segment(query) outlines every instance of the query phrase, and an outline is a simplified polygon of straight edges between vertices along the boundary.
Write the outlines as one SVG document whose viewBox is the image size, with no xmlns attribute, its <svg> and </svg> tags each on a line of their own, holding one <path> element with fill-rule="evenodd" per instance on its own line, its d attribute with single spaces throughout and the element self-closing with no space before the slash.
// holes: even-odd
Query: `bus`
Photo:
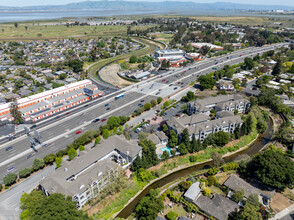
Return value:
<svg viewBox="0 0 294 220">
<path fill-rule="evenodd" d="M 125 94 L 121 94 L 117 96 L 116 95 L 115 100 L 116 100 L 121 98 L 125 96 Z"/>
</svg>

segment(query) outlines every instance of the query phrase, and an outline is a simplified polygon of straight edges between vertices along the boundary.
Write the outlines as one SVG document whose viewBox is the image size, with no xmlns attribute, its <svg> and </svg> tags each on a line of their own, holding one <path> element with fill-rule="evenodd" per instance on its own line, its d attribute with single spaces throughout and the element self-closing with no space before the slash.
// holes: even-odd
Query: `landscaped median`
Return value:
<svg viewBox="0 0 294 220">
<path fill-rule="evenodd" d="M 258 132 L 255 130 L 248 135 L 242 136 L 237 143 L 233 146 L 228 145 L 221 148 L 215 147 L 209 147 L 202 151 L 192 154 L 188 154 L 184 156 L 180 156 L 172 158 L 168 160 L 157 165 L 156 169 L 150 168 L 150 172 L 156 173 L 161 176 L 148 182 L 144 182 L 138 181 L 136 176 L 133 176 L 128 187 L 124 189 L 117 195 L 111 196 L 114 198 L 112 202 L 108 201 L 108 205 L 102 210 L 99 210 L 98 214 L 94 216 L 99 219 L 106 219 L 117 216 L 119 212 L 138 196 L 142 191 L 155 182 L 160 180 L 172 174 L 190 167 L 197 166 L 205 163 L 212 160 L 211 157 L 212 153 L 217 152 L 224 157 L 226 157 L 236 153 L 244 150 L 250 146 L 258 137 Z M 196 162 L 190 162 L 189 158 L 192 155 L 196 156 Z"/>
</svg>

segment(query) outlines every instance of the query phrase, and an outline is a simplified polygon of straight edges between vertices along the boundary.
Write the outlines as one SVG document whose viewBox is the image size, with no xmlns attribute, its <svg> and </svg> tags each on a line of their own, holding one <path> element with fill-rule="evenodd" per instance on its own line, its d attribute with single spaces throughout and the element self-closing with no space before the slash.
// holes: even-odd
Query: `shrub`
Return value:
<svg viewBox="0 0 294 220">
<path fill-rule="evenodd" d="M 211 190 L 207 188 L 206 188 L 202 191 L 203 195 L 210 197 L 211 193 Z"/>
<path fill-rule="evenodd" d="M 68 156 L 70 161 L 76 157 L 77 156 L 77 152 L 74 148 L 70 148 L 70 150 L 68 152 Z"/>
<path fill-rule="evenodd" d="M 19 171 L 19 176 L 20 178 L 24 178 L 28 177 L 31 173 L 31 169 L 29 168 L 25 168 Z"/>
<path fill-rule="evenodd" d="M 42 159 L 38 159 L 36 158 L 33 163 L 32 167 L 33 171 L 36 171 L 43 168 L 45 165 L 44 161 Z"/>
<path fill-rule="evenodd" d="M 62 158 L 61 157 L 57 157 L 55 158 L 56 168 L 62 167 L 61 166 L 62 162 Z"/>
<path fill-rule="evenodd" d="M 84 151 L 85 149 L 84 145 L 80 145 L 79 150 L 80 151 Z"/>
<path fill-rule="evenodd" d="M 13 173 L 9 173 L 8 175 L 3 178 L 3 181 L 5 185 L 6 186 L 8 187 L 12 185 L 16 182 L 17 176 L 17 175 Z"/>
<path fill-rule="evenodd" d="M 209 169 L 207 173 L 208 176 L 212 176 L 218 173 L 219 171 L 219 169 L 215 167 L 213 167 Z"/>
<path fill-rule="evenodd" d="M 189 161 L 192 162 L 196 162 L 197 161 L 197 157 L 193 155 L 189 156 Z"/>
<path fill-rule="evenodd" d="M 223 168 L 222 168 L 224 172 L 226 172 L 230 170 L 237 170 L 239 168 L 239 164 L 235 162 L 233 162 L 223 165 Z"/>
</svg>

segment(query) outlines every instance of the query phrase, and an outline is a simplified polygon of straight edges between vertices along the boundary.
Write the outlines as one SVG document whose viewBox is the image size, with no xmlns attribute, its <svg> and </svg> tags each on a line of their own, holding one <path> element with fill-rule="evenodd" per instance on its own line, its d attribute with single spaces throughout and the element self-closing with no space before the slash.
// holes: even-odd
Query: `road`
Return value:
<svg viewBox="0 0 294 220">
<path fill-rule="evenodd" d="M 50 153 L 55 153 L 61 149 L 63 149 L 86 131 L 92 129 L 97 129 L 102 123 L 90 123 L 94 118 L 107 118 L 113 115 L 131 115 L 133 111 L 137 109 L 139 104 L 143 104 L 150 101 L 153 98 L 170 96 L 184 87 L 188 86 L 191 82 L 196 80 L 199 75 L 207 74 L 213 71 L 212 67 L 222 68 L 225 64 L 232 65 L 242 62 L 246 56 L 253 57 L 258 53 L 262 53 L 267 50 L 273 49 L 275 46 L 267 46 L 269 47 L 251 48 L 234 52 L 234 53 L 215 58 L 208 59 L 204 61 L 198 62 L 188 67 L 172 71 L 168 71 L 161 76 L 157 76 L 132 86 L 127 87 L 121 91 L 127 94 L 123 98 L 116 100 L 112 97 L 95 101 L 87 106 L 74 110 L 68 115 L 63 114 L 55 117 L 45 122 L 41 122 L 37 127 L 42 137 L 42 141 L 49 144 L 49 146 L 39 148 L 37 153 L 30 148 L 30 144 L 26 136 L 22 136 L 7 143 L 2 144 L 0 148 L 0 181 L 2 181 L 3 176 L 7 174 L 10 167 L 14 169 L 10 172 L 18 173 L 20 169 L 31 166 L 35 158 L 41 158 Z M 5 151 L 8 146 L 14 147 L 11 150 Z M 79 130 L 83 131 L 80 135 L 75 133 Z M 27 155 L 32 155 L 28 160 Z M 106 108 L 105 104 L 110 104 Z"/>
<path fill-rule="evenodd" d="M 32 189 L 36 188 L 43 177 L 50 175 L 55 169 L 55 166 L 49 166 L 26 179 L 22 182 L 1 193 L 0 196 L 0 219 L 3 220 L 12 220 L 19 219 L 19 216 L 21 212 L 20 205 L 20 200 L 21 196 L 24 192 L 28 193 L 32 191 Z"/>
</svg>

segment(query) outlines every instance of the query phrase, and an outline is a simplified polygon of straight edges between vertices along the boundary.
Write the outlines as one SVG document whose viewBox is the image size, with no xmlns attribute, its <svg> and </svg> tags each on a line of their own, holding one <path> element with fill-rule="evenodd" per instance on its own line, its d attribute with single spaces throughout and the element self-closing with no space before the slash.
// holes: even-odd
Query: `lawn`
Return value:
<svg viewBox="0 0 294 220">
<path fill-rule="evenodd" d="M 175 34 L 157 34 L 159 35 L 155 35 L 155 40 L 164 42 L 165 43 L 169 43 L 172 39 L 174 35 Z"/>
<path fill-rule="evenodd" d="M 0 40 L 38 40 L 51 39 L 74 38 L 85 38 L 102 37 L 125 36 L 127 31 L 127 26 L 123 25 L 109 26 L 71 26 L 67 27 L 64 25 L 41 25 L 30 23 L 20 23 L 16 29 L 13 24 L 9 24 L 1 25 L 0 26 L 1 31 Z M 136 29 L 146 29 L 151 26 L 137 26 Z"/>
</svg>

